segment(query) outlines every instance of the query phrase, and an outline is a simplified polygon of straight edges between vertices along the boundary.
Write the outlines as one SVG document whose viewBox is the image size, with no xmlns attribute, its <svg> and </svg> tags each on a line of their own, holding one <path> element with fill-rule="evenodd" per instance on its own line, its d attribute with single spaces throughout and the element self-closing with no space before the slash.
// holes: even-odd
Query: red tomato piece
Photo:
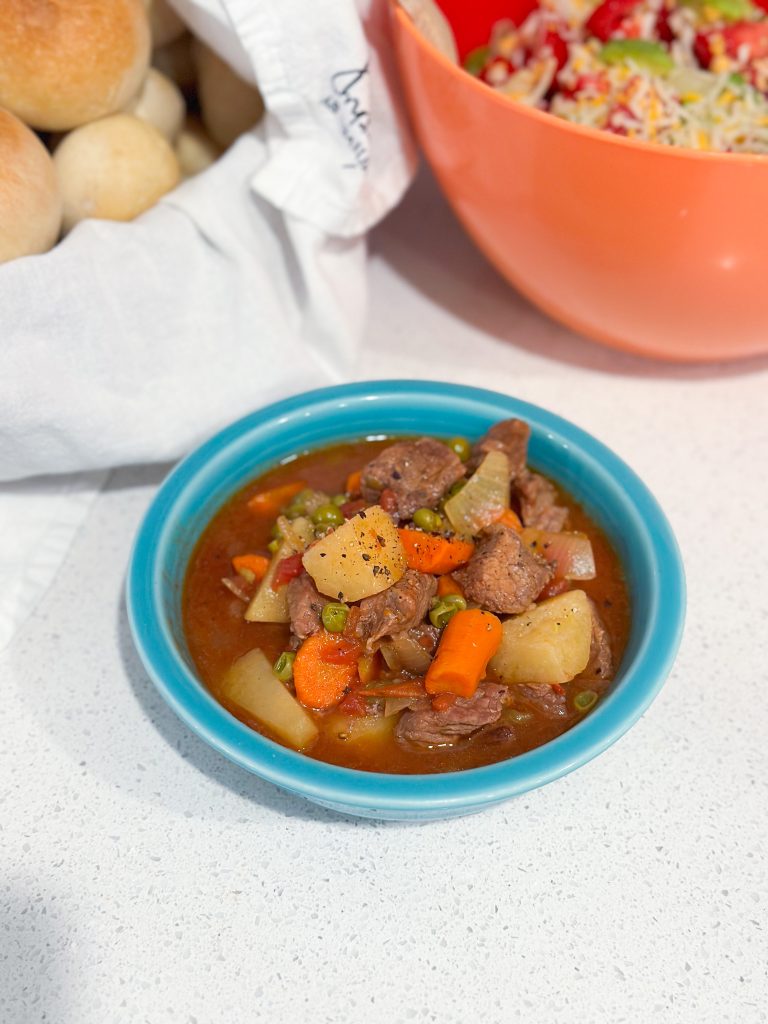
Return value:
<svg viewBox="0 0 768 1024">
<path fill-rule="evenodd" d="M 716 36 L 722 37 L 726 55 L 744 66 L 768 56 L 768 22 L 740 22 L 720 28 L 698 33 L 695 38 L 693 46 L 694 54 L 702 67 L 708 68 L 712 61 L 714 51 L 710 41 Z"/>
<path fill-rule="evenodd" d="M 283 559 L 278 564 L 271 585 L 272 589 L 276 590 L 281 586 L 286 584 L 292 579 L 300 575 L 303 571 L 302 556 L 302 552 L 298 552 Z"/>
<path fill-rule="evenodd" d="M 549 46 L 556 61 L 558 71 L 564 67 L 568 60 L 568 46 L 566 41 L 554 29 L 549 29 L 546 33 L 544 40 L 544 45 Z"/>
<path fill-rule="evenodd" d="M 604 0 L 592 13 L 586 22 L 585 27 L 588 33 L 603 41 L 609 41 L 621 26 L 625 18 L 632 14 L 638 5 L 639 0 Z"/>
<path fill-rule="evenodd" d="M 324 660 L 330 664 L 352 664 L 357 662 L 363 652 L 363 645 L 358 641 L 344 636 L 340 637 L 334 635 L 336 639 L 335 648 L 329 650 L 324 653 Z"/>
</svg>

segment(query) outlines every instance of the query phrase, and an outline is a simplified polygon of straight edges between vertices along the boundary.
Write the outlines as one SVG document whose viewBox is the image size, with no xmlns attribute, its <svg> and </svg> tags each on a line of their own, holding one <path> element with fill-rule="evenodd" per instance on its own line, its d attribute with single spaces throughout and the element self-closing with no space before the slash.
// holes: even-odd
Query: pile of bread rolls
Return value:
<svg viewBox="0 0 768 1024">
<path fill-rule="evenodd" d="M 145 211 L 183 179 L 208 167 L 242 132 L 252 127 L 264 113 L 260 94 L 199 40 L 194 39 L 166 0 L 3 0 L 0 21 L 0 262 L 48 250 L 81 220 L 88 217 L 127 221 Z"/>
</svg>

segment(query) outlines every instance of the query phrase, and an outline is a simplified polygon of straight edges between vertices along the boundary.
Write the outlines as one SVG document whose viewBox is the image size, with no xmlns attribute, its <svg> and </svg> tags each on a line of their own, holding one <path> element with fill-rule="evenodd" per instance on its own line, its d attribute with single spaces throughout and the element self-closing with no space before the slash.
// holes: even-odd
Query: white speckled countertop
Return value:
<svg viewBox="0 0 768 1024">
<path fill-rule="evenodd" d="M 590 344 L 546 320 L 507 289 L 462 235 L 425 176 L 403 206 L 373 238 L 371 327 L 357 376 L 429 376 L 498 388 L 549 407 L 602 437 L 644 477 L 668 512 L 684 551 L 690 592 L 687 630 L 677 664 L 662 694 L 641 722 L 603 756 L 555 784 L 476 817 L 424 825 L 380 824 L 339 817 L 274 789 L 224 760 L 189 732 L 157 696 L 133 652 L 122 601 L 122 580 L 133 534 L 163 472 L 153 467 L 114 472 L 48 593 L 0 662 L 0 1023 L 107 1024 L 114 1022 L 392 1022 L 582 1024 L 669 1022 L 757 1024 L 768 1020 L 768 545 L 768 361 L 724 367 L 682 368 L 652 364 Z"/>
</svg>

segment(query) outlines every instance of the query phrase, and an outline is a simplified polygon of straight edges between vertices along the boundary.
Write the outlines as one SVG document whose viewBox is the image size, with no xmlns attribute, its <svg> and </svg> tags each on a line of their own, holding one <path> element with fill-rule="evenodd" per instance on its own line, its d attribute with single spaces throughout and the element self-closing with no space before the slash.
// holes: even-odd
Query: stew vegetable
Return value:
<svg viewBox="0 0 768 1024">
<path fill-rule="evenodd" d="M 527 465 L 528 426 L 518 419 L 498 423 L 474 445 L 467 438 L 360 441 L 301 455 L 250 484 L 220 511 L 204 533 L 192 557 L 184 589 L 184 625 L 190 652 L 205 684 L 222 704 L 248 725 L 283 744 L 322 760 L 371 771 L 426 773 L 477 767 L 520 754 L 565 732 L 596 707 L 609 686 L 625 643 L 630 620 L 627 593 L 618 560 L 600 530 L 570 498 Z"/>
</svg>

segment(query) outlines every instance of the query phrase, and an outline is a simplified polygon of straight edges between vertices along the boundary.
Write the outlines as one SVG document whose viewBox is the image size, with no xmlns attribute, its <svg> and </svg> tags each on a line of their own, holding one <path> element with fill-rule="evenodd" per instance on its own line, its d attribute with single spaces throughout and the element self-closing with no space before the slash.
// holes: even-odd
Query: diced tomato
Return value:
<svg viewBox="0 0 768 1024">
<path fill-rule="evenodd" d="M 324 660 L 331 664 L 356 664 L 363 652 L 363 645 L 358 641 L 344 636 L 340 637 L 337 636 L 337 641 L 334 649 L 326 651 L 324 655 Z"/>
<path fill-rule="evenodd" d="M 271 585 L 272 589 L 276 590 L 281 586 L 286 584 L 292 579 L 300 575 L 303 570 L 302 558 L 303 556 L 301 552 L 297 552 L 283 559 L 278 564 Z"/>
<path fill-rule="evenodd" d="M 768 0 L 752 0 L 753 4 L 768 13 Z"/>
<path fill-rule="evenodd" d="M 380 494 L 378 503 L 383 510 L 389 514 L 392 515 L 396 513 L 398 509 L 398 502 L 397 497 L 394 491 L 386 487 Z"/>
<path fill-rule="evenodd" d="M 585 27 L 588 33 L 603 41 L 609 41 L 621 27 L 624 20 L 633 13 L 640 0 L 604 0 L 592 13 L 586 22 Z"/>
<path fill-rule="evenodd" d="M 667 43 L 672 43 L 675 37 L 670 25 L 669 20 L 670 11 L 663 5 L 658 14 L 656 24 L 656 33 L 660 41 Z"/>
<path fill-rule="evenodd" d="M 367 715 L 369 705 L 365 697 L 358 691 L 351 691 L 340 702 L 337 707 L 339 713 L 352 717 L 363 717 Z"/>
<path fill-rule="evenodd" d="M 556 61 L 558 71 L 564 67 L 568 60 L 568 46 L 564 38 L 553 29 L 549 29 L 546 33 L 544 40 L 544 45 L 549 46 Z"/>
<path fill-rule="evenodd" d="M 709 33 L 697 33 L 694 40 L 692 49 L 695 57 L 701 67 L 708 68 L 712 58 L 712 52 L 709 41 Z"/>
<path fill-rule="evenodd" d="M 712 62 L 714 52 L 711 42 L 716 36 L 722 37 L 724 49 L 727 56 L 743 65 L 768 57 L 768 22 L 744 22 L 736 23 L 720 28 L 698 33 L 695 38 L 693 46 L 694 54 L 702 67 L 708 68 Z"/>
<path fill-rule="evenodd" d="M 349 519 L 358 513 L 363 509 L 367 507 L 367 502 L 361 498 L 344 503 L 340 506 L 340 510 L 346 519 Z"/>
</svg>

